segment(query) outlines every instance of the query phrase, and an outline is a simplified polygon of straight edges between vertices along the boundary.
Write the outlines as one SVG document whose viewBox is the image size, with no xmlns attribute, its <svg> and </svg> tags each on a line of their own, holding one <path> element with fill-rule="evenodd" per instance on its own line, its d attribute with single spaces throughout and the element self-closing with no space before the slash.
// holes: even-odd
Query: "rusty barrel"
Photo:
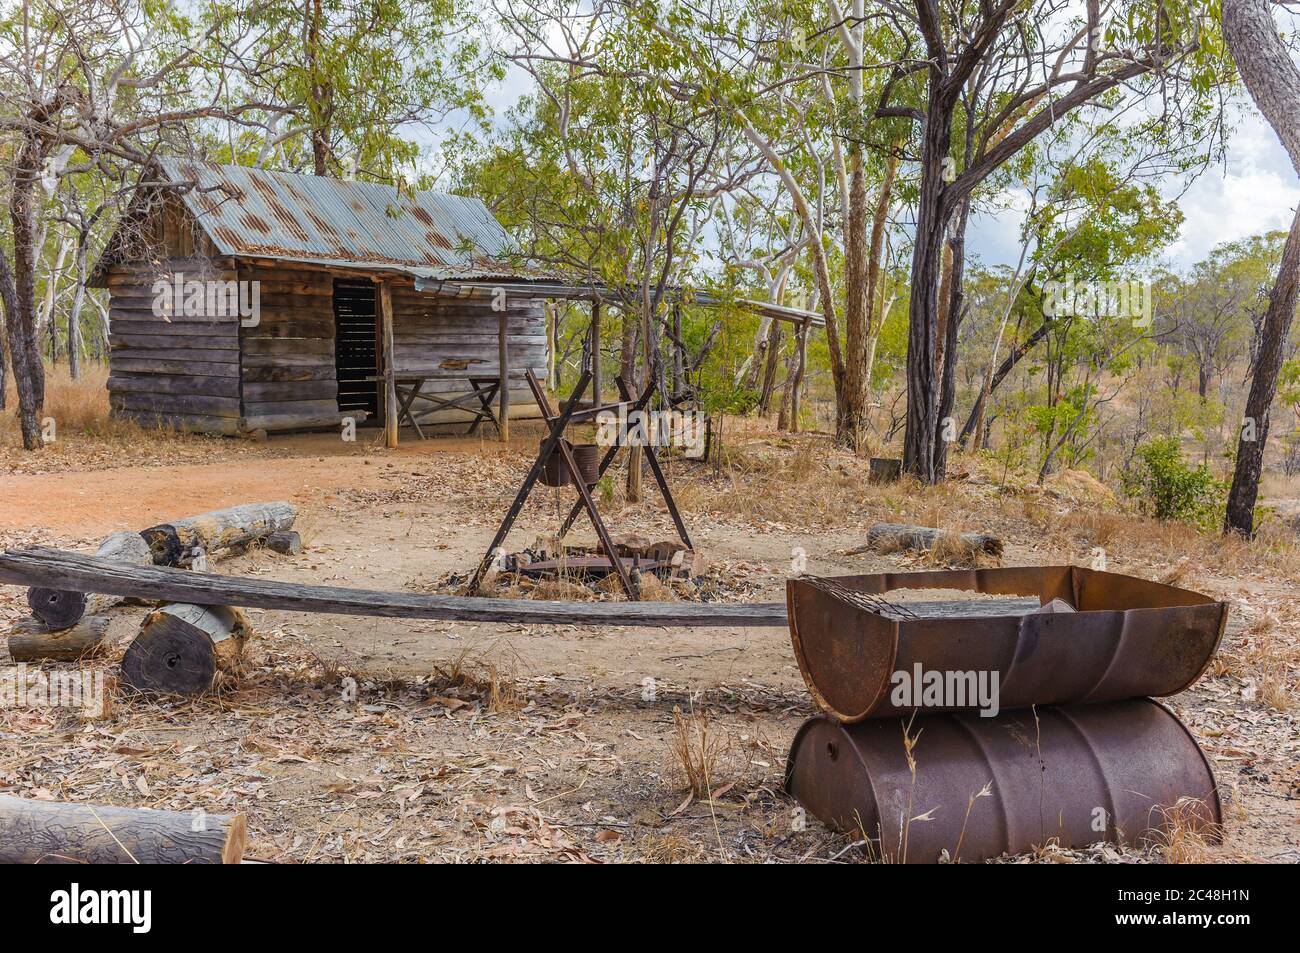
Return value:
<svg viewBox="0 0 1300 953">
<path fill-rule="evenodd" d="M 845 723 L 911 712 L 913 706 L 895 703 L 894 680 L 918 671 L 943 675 L 996 674 L 999 709 L 1172 695 L 1190 686 L 1207 667 L 1223 635 L 1227 605 L 1197 593 L 1120 574 L 1064 566 L 874 574 L 819 580 L 795 577 L 787 582 L 788 617 L 795 654 L 807 686 L 821 708 Z M 1074 611 L 980 616 L 980 602 L 970 602 L 969 611 L 914 619 L 908 611 L 881 611 L 865 603 L 898 589 L 962 589 L 990 595 L 1035 596 L 1043 606 L 1058 599 Z M 977 706 L 945 703 L 924 710 L 951 711 Z"/>
<path fill-rule="evenodd" d="M 932 715 L 917 719 L 910 725 L 914 779 L 905 742 L 906 719 L 873 719 L 845 726 L 822 716 L 806 721 L 795 737 L 787 764 L 786 787 L 805 809 L 834 829 L 865 834 L 878 858 L 891 862 L 932 863 L 941 860 L 977 861 L 1007 853 L 1021 853 L 1053 842 L 1063 847 L 1080 847 L 1101 841 L 1139 845 L 1155 841 L 1174 824 L 1199 831 L 1208 839 L 1217 839 L 1222 813 L 1210 765 L 1187 730 L 1173 714 L 1148 698 L 1011 712 L 987 719 L 971 713 Z"/>
</svg>

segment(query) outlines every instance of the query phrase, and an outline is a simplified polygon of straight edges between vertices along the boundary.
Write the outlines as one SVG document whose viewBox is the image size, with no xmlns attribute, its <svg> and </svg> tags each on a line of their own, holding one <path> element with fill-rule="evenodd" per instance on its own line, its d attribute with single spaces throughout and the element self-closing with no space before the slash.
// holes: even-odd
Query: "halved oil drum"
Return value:
<svg viewBox="0 0 1300 953">
<path fill-rule="evenodd" d="M 846 726 L 821 716 L 805 722 L 795 737 L 787 765 L 786 788 L 807 811 L 833 828 L 865 835 L 878 858 L 894 862 L 933 863 L 946 851 L 950 860 L 977 861 L 1007 853 L 1021 853 L 1054 842 L 1063 847 L 1080 847 L 1101 841 L 1139 845 L 1156 839 L 1174 823 L 1195 829 L 1211 840 L 1217 838 L 1222 813 L 1210 766 L 1191 735 L 1174 715 L 1148 698 L 1125 701 L 1011 712 L 987 719 L 971 713 L 928 715 L 907 719 L 873 719 Z M 912 738 L 913 775 L 904 738 Z"/>
<path fill-rule="evenodd" d="M 1066 566 L 881 574 L 820 579 L 798 576 L 787 581 L 788 614 L 794 651 L 808 688 L 821 708 L 846 723 L 907 713 L 919 705 L 895 703 L 895 673 L 934 672 L 996 675 L 999 709 L 1176 694 L 1191 685 L 1208 666 L 1225 629 L 1227 606 L 1204 595 L 1128 576 Z M 994 596 L 1035 596 L 1038 606 L 1063 606 L 1067 611 L 1031 611 L 1036 603 L 1010 599 L 929 605 L 886 602 L 882 594 L 901 589 L 959 589 Z M 953 711 L 979 707 L 975 702 L 949 698 L 943 705 L 925 704 L 925 711 Z"/>
</svg>

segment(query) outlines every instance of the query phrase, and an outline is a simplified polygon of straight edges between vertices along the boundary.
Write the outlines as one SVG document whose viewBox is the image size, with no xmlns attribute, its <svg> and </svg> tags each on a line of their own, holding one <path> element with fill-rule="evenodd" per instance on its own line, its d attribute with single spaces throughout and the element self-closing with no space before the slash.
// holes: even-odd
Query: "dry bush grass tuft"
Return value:
<svg viewBox="0 0 1300 953">
<path fill-rule="evenodd" d="M 646 862 L 660 864 L 697 863 L 709 861 L 713 858 L 703 846 L 684 837 L 673 834 L 649 834 L 640 839 L 639 846 L 642 857 Z"/>
<path fill-rule="evenodd" d="M 1222 840 L 1223 832 L 1220 826 L 1205 822 L 1206 806 L 1199 800 L 1181 797 L 1173 806 L 1160 808 L 1166 829 L 1153 839 L 1165 863 L 1178 864 L 1202 864 L 1215 859 L 1216 847 Z"/>
<path fill-rule="evenodd" d="M 670 742 L 670 748 L 675 760 L 674 764 L 684 784 L 696 798 L 704 799 L 720 787 L 718 773 L 721 758 L 731 745 L 725 732 L 715 731 L 707 712 L 693 710 L 685 716 L 678 706 L 673 709 L 674 733 Z"/>
<path fill-rule="evenodd" d="M 524 706 L 525 699 L 512 674 L 502 672 L 495 661 L 475 662 L 468 659 L 468 652 L 464 652 L 447 665 L 434 667 L 434 689 L 440 693 L 455 692 L 475 696 L 487 712 L 499 714 L 515 711 Z"/>
<path fill-rule="evenodd" d="M 1220 650 L 1216 674 L 1232 675 L 1241 680 L 1248 701 L 1254 701 L 1278 711 L 1290 711 L 1300 706 L 1300 642 L 1293 636 L 1296 610 L 1288 608 L 1275 611 L 1265 611 L 1257 614 L 1231 645 Z M 1283 620 L 1282 613 L 1287 613 L 1287 621 Z"/>
</svg>

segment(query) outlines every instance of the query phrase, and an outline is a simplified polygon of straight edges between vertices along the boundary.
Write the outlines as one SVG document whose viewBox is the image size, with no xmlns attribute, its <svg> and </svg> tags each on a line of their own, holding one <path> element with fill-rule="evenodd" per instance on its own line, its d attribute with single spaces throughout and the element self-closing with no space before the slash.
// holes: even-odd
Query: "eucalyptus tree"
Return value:
<svg viewBox="0 0 1300 953">
<path fill-rule="evenodd" d="M 275 51 L 266 68 L 242 77 L 247 96 L 283 104 L 287 110 L 244 158 L 260 164 L 272 160 L 286 168 L 308 168 L 317 176 L 366 177 L 394 181 L 425 157 L 424 148 L 449 118 L 460 117 L 479 127 L 487 117 L 481 94 L 485 85 L 501 77 L 501 66 L 487 54 L 485 30 L 474 9 L 454 0 L 250 0 L 236 4 L 237 12 L 224 36 L 231 49 L 242 52 Z"/>
<path fill-rule="evenodd" d="M 672 335 L 669 307 L 698 271 L 703 240 L 722 202 L 761 171 L 762 164 L 731 123 L 710 106 L 706 78 L 674 39 L 658 10 L 609 1 L 580 6 L 558 0 L 500 0 L 495 9 L 504 33 L 502 56 L 533 79 L 534 91 L 510 113 L 510 124 L 465 175 L 494 201 L 494 208 L 519 235 L 527 256 L 537 267 L 574 275 L 604 289 L 622 315 L 621 375 L 634 388 L 653 376 L 668 393 L 661 343 L 666 332 Z M 639 460 L 629 469 L 629 496 L 639 493 Z"/>
<path fill-rule="evenodd" d="M 1269 428 L 1269 417 L 1285 355 L 1284 351 L 1300 295 L 1300 212 L 1298 208 L 1283 250 L 1277 278 L 1272 289 L 1255 359 L 1224 522 L 1224 531 L 1250 535 L 1254 528 L 1254 510 Z M 1300 173 L 1300 72 L 1282 40 L 1267 0 L 1223 0 L 1223 32 L 1248 92 L 1281 141 L 1296 169 Z"/>
<path fill-rule="evenodd" d="M 219 120 L 242 126 L 261 124 L 278 113 L 275 103 L 230 99 L 229 84 L 235 73 L 254 74 L 264 66 L 258 55 L 235 56 L 217 39 L 235 12 L 234 6 L 196 10 L 191 18 L 168 6 L 134 0 L 100 0 L 92 4 L 63 0 L 6 0 L 0 8 L 0 168 L 8 198 L 8 234 L 0 255 L 0 300 L 4 307 L 24 447 L 33 450 L 42 445 L 39 415 L 44 401 L 44 374 L 36 330 L 37 269 L 41 235 L 54 197 L 67 177 L 98 170 L 113 179 L 121 166 L 131 169 L 135 188 L 160 150 L 183 155 L 191 143 L 194 124 Z"/>
<path fill-rule="evenodd" d="M 955 394 L 956 341 L 963 312 L 960 303 L 959 247 L 954 247 L 954 274 L 942 302 L 939 293 L 946 241 L 961 241 L 972 192 L 1060 120 L 1082 109 L 1106 114 L 1138 102 L 1157 104 L 1150 117 L 1133 123 L 1138 135 L 1202 135 L 1202 127 L 1212 116 L 1213 95 L 1222 72 L 1210 0 L 1136 0 L 1104 6 L 1099 0 L 990 0 L 952 5 L 935 0 L 916 0 L 909 4 L 884 4 L 870 15 L 894 34 L 899 61 L 891 68 L 875 116 L 908 118 L 919 143 L 907 378 L 908 408 L 903 457 L 905 470 L 928 483 L 944 479 L 948 441 L 944 437 Z"/>
</svg>

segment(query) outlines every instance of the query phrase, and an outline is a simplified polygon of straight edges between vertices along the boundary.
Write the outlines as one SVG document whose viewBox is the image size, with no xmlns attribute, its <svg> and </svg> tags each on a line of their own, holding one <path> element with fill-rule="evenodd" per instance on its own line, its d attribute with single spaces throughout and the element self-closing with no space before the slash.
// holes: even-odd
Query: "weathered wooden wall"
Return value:
<svg viewBox="0 0 1300 953">
<path fill-rule="evenodd" d="M 293 263 L 241 262 L 239 269 L 240 279 L 259 282 L 260 312 L 257 324 L 241 327 L 244 425 L 246 429 L 285 430 L 335 426 L 340 420 L 334 346 L 333 275 L 325 271 L 294 267 Z"/>
<path fill-rule="evenodd" d="M 189 314 L 173 306 L 170 314 L 159 308 L 155 280 L 171 281 L 178 272 L 188 280 L 235 280 L 232 264 L 205 257 L 164 258 L 159 264 L 117 264 L 108 269 L 106 280 L 110 295 L 110 376 L 107 384 L 113 414 L 150 426 L 167 426 L 196 431 L 235 434 L 240 428 L 239 315 Z"/>
<path fill-rule="evenodd" d="M 415 292 L 412 281 L 393 283 L 394 327 L 394 359 L 397 375 L 428 376 L 425 392 L 452 393 L 467 391 L 466 377 L 496 377 L 499 372 L 498 347 L 499 313 L 493 309 L 491 295 L 448 297 Z M 541 380 L 545 380 L 547 361 L 547 339 L 543 301 L 509 296 L 505 298 L 510 356 L 511 419 L 538 417 L 537 408 L 523 376 L 530 366 Z M 434 422 L 464 418 L 463 414 L 444 412 L 428 417 Z"/>
<path fill-rule="evenodd" d="M 114 413 L 146 425 L 228 434 L 260 429 L 271 431 L 334 426 L 340 419 L 334 361 L 334 273 L 285 263 L 232 262 L 200 257 L 166 258 L 158 264 L 114 264 L 107 276 L 111 305 L 109 396 Z M 396 281 L 393 290 L 393 352 L 398 376 L 428 376 L 425 391 L 448 393 L 467 390 L 466 377 L 496 377 L 498 315 L 489 296 L 446 298 L 416 292 L 411 282 Z M 523 378 L 528 366 L 543 380 L 546 373 L 546 323 L 541 300 L 507 299 L 506 308 L 511 359 L 511 418 L 537 417 L 537 408 Z M 177 274 L 189 281 L 258 281 L 259 308 L 256 324 L 242 323 L 238 314 L 188 314 L 180 306 L 162 314 L 154 282 L 172 282 Z M 465 414 L 453 411 L 430 415 L 431 422 L 465 419 Z"/>
</svg>

